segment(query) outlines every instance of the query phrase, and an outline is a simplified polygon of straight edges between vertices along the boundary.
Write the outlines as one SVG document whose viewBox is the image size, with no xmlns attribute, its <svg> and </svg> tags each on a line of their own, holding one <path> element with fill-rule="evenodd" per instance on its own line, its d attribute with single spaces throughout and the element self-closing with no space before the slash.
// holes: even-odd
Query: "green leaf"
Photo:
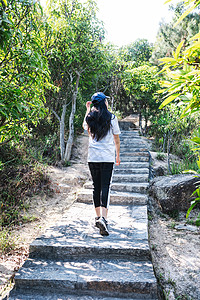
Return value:
<svg viewBox="0 0 200 300">
<path fill-rule="evenodd" d="M 200 145 L 200 138 L 199 137 L 195 137 L 191 139 L 192 141 Z"/>
<path fill-rule="evenodd" d="M 200 32 L 198 33 L 189 39 L 189 41 L 196 39 L 200 39 Z"/>
<path fill-rule="evenodd" d="M 185 170 L 181 173 L 186 174 L 186 173 L 193 174 L 198 174 L 196 171 L 192 170 Z"/>
<path fill-rule="evenodd" d="M 7 0 L 3 0 L 3 1 L 5 5 L 6 7 L 7 5 Z"/>
<path fill-rule="evenodd" d="M 184 43 L 184 40 L 180 42 L 176 50 L 174 57 L 177 61 L 178 58 L 180 53 L 180 51 Z"/>
<path fill-rule="evenodd" d="M 170 62 L 176 63 L 176 60 L 173 58 L 169 57 L 165 57 L 157 60 L 162 61 L 162 64 Z"/>
<path fill-rule="evenodd" d="M 160 106 L 159 109 L 161 109 L 165 106 L 171 102 L 179 96 L 182 94 L 174 94 L 166 98 Z"/>
<path fill-rule="evenodd" d="M 197 204 L 196 200 L 190 207 L 187 212 L 186 216 L 186 220 L 188 218 L 191 211 L 195 206 Z"/>
<path fill-rule="evenodd" d="M 166 4 L 172 1 L 173 0 L 167 0 L 163 3 Z"/>
</svg>

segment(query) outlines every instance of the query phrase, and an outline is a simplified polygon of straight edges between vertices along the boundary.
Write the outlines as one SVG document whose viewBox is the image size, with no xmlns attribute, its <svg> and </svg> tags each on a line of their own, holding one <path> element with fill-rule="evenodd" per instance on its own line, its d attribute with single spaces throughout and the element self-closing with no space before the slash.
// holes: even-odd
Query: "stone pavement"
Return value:
<svg viewBox="0 0 200 300">
<path fill-rule="evenodd" d="M 55 226 L 51 227 L 40 237 L 35 240 L 30 246 L 30 254 L 29 258 L 15 276 L 15 287 L 11 293 L 9 299 L 22 300 L 30 299 L 37 300 L 47 299 L 94 300 L 146 299 L 157 300 L 157 284 L 150 258 L 148 239 L 147 198 L 147 194 L 149 171 L 149 155 L 140 136 L 137 131 L 123 131 L 121 137 L 121 165 L 115 168 L 112 185 L 111 200 L 108 219 L 110 236 L 101 236 L 98 229 L 94 227 L 94 209 L 92 203 L 92 182 L 87 182 L 79 194 L 77 200 L 59 222 Z"/>
</svg>

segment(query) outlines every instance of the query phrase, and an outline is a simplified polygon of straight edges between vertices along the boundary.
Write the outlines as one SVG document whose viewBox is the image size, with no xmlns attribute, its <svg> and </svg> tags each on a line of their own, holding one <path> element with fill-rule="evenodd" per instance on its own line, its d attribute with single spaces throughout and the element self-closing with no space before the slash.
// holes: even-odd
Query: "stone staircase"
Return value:
<svg viewBox="0 0 200 300">
<path fill-rule="evenodd" d="M 120 137 L 121 141 L 121 165 L 115 168 L 112 185 L 111 200 L 108 218 L 110 235 L 106 237 L 101 236 L 98 229 L 94 227 L 94 210 L 92 202 L 92 184 L 89 180 L 80 192 L 76 201 L 56 226 L 51 227 L 40 237 L 35 240 L 30 246 L 30 257 L 15 276 L 15 287 L 11 293 L 9 299 L 22 300 L 30 299 L 39 300 L 45 299 L 94 300 L 146 299 L 157 300 L 157 284 L 150 258 L 150 252 L 148 243 L 147 194 L 149 171 L 149 154 L 137 130 L 130 131 L 123 131 Z"/>
</svg>

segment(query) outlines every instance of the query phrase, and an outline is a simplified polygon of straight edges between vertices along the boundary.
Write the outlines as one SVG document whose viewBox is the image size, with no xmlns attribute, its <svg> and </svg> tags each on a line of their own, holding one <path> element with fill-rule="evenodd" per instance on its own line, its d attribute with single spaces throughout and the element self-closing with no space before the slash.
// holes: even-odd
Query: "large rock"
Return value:
<svg viewBox="0 0 200 300">
<path fill-rule="evenodd" d="M 197 195 L 191 196 L 192 194 L 200 183 L 200 178 L 193 175 L 185 174 L 181 175 L 161 176 L 163 177 L 156 178 L 151 181 L 149 188 L 149 194 L 158 201 L 161 207 L 163 212 L 170 212 L 176 210 L 181 211 L 185 211 L 191 206 L 191 201 L 195 199 Z"/>
</svg>

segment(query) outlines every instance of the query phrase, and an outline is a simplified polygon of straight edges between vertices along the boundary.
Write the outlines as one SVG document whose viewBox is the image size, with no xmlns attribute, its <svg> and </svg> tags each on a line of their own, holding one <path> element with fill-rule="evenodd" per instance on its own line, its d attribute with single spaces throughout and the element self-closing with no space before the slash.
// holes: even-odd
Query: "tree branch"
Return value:
<svg viewBox="0 0 200 300">
<path fill-rule="evenodd" d="M 51 109 L 54 114 L 58 120 L 60 123 L 61 121 L 61 119 L 56 112 L 52 109 Z"/>
</svg>

